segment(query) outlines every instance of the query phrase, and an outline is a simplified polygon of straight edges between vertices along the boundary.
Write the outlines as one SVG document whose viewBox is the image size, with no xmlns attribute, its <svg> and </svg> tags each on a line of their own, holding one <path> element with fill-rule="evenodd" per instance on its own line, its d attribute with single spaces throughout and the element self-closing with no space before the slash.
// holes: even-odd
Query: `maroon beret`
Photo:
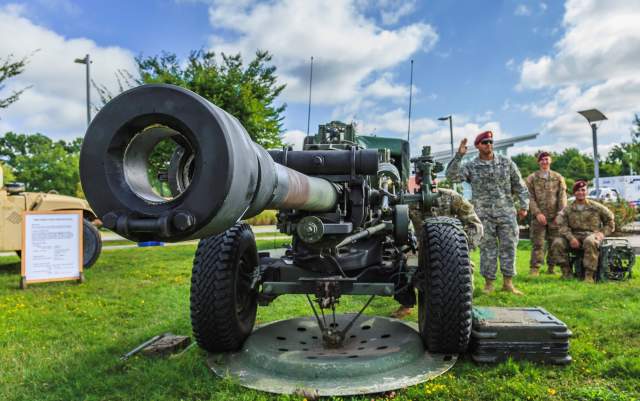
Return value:
<svg viewBox="0 0 640 401">
<path fill-rule="evenodd" d="M 474 145 L 477 146 L 482 140 L 487 139 L 492 139 L 493 135 L 492 131 L 486 131 L 477 135 L 474 141 Z"/>
<path fill-rule="evenodd" d="M 587 187 L 587 181 L 583 180 L 579 180 L 575 182 L 573 186 L 573 193 L 574 193 L 579 189 L 585 187 Z"/>
<path fill-rule="evenodd" d="M 550 153 L 543 151 L 538 154 L 537 159 L 539 161 L 544 157 L 549 157 L 551 156 Z"/>
</svg>

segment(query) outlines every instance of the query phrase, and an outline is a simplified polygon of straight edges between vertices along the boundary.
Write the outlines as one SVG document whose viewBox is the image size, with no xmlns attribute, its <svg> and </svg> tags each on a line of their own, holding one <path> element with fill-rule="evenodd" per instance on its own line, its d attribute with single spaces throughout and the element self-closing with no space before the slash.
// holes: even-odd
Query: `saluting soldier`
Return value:
<svg viewBox="0 0 640 401">
<path fill-rule="evenodd" d="M 422 210 L 421 205 L 411 204 L 409 212 L 414 229 L 418 236 L 422 235 L 423 222 L 426 218 L 443 216 L 457 218 L 462 223 L 464 231 L 468 240 L 469 249 L 471 250 L 478 246 L 483 236 L 483 226 L 472 205 L 459 194 L 453 190 L 441 188 L 436 188 L 436 183 L 434 179 L 433 192 L 438 192 L 440 196 L 436 198 L 435 205 L 428 210 Z M 391 314 L 392 317 L 401 318 L 411 313 L 415 300 L 407 298 L 401 306 Z M 418 186 L 422 177 L 416 176 Z"/>
<path fill-rule="evenodd" d="M 530 275 L 538 277 L 540 266 L 544 263 L 545 249 L 549 249 L 554 238 L 558 236 L 557 215 L 567 204 L 566 185 L 563 175 L 551 170 L 552 157 L 548 152 L 540 152 L 537 157 L 539 170 L 529 175 L 526 180 L 530 196 L 530 211 L 531 215 L 530 234 L 532 245 L 532 251 L 530 261 Z M 552 257 L 551 253 L 547 252 L 547 273 L 554 274 L 554 266 L 558 264 Z"/>
<path fill-rule="evenodd" d="M 598 265 L 599 249 L 601 241 L 615 230 L 614 215 L 610 210 L 598 202 L 587 199 L 587 182 L 581 180 L 574 183 L 573 190 L 575 201 L 568 205 L 558 216 L 559 232 L 561 236 L 554 239 L 551 249 L 552 257 L 561 267 L 565 279 L 572 277 L 572 268 L 569 263 L 568 254 L 569 249 L 584 249 L 583 266 L 585 273 L 585 282 L 593 283 Z"/>
<path fill-rule="evenodd" d="M 500 269 L 504 278 L 502 290 L 519 295 L 523 293 L 514 287 L 512 279 L 516 273 L 515 260 L 516 248 L 519 235 L 514 196 L 518 198 L 519 207 L 518 216 L 526 217 L 529 200 L 529 194 L 516 164 L 508 158 L 493 153 L 493 132 L 487 131 L 477 135 L 474 143 L 480 155 L 465 165 L 460 164 L 467 151 L 467 139 L 462 139 L 457 153 L 447 167 L 446 176 L 451 182 L 469 182 L 472 190 L 472 202 L 484 228 L 484 236 L 480 246 L 480 271 L 485 280 L 484 292 L 489 293 L 494 291 L 498 259 L 500 259 Z"/>
</svg>

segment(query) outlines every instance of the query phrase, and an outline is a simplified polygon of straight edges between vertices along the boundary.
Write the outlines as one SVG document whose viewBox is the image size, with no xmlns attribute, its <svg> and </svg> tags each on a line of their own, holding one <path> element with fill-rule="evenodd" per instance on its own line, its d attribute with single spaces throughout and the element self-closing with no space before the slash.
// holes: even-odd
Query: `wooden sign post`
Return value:
<svg viewBox="0 0 640 401">
<path fill-rule="evenodd" d="M 21 280 L 20 286 L 23 290 L 30 283 L 72 280 L 84 281 L 83 269 L 83 220 L 82 211 L 68 210 L 70 211 L 28 211 L 23 213 L 22 238 Z"/>
</svg>

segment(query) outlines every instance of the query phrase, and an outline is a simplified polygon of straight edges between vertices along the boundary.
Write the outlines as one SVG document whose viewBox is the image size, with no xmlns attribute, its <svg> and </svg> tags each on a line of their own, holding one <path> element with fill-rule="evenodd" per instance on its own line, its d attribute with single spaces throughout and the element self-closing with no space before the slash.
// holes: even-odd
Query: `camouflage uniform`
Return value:
<svg viewBox="0 0 640 401">
<path fill-rule="evenodd" d="M 522 209 L 528 208 L 528 192 L 515 163 L 508 158 L 495 154 L 493 160 L 482 160 L 478 157 L 461 166 L 462 156 L 458 153 L 446 168 L 446 177 L 452 182 L 467 181 L 472 187 L 472 202 L 484 228 L 484 236 L 480 245 L 481 260 L 480 267 L 480 272 L 486 279 L 495 280 L 496 276 L 498 255 L 500 259 L 500 268 L 504 277 L 511 277 L 516 274 L 515 263 L 515 254 L 519 233 L 513 196 L 516 195 Z"/>
<path fill-rule="evenodd" d="M 526 182 L 530 196 L 530 210 L 531 216 L 530 233 L 530 237 L 533 247 L 531 255 L 530 264 L 532 271 L 539 269 L 544 261 L 545 247 L 545 238 L 547 245 L 549 249 L 554 238 L 558 236 L 558 228 L 554 221 L 558 213 L 567 205 L 566 184 L 564 178 L 558 172 L 550 171 L 546 174 L 541 171 L 537 171 L 527 177 Z M 550 272 L 558 262 L 554 260 L 549 252 L 547 256 L 547 264 Z M 546 217 L 547 225 L 542 225 L 537 221 L 536 216 L 541 213 Z"/>
<path fill-rule="evenodd" d="M 594 274 L 597 270 L 600 242 L 595 236 L 594 232 L 601 232 L 606 236 L 611 234 L 615 228 L 614 216 L 612 212 L 604 206 L 597 202 L 593 201 L 587 199 L 585 205 L 578 205 L 575 201 L 566 207 L 558 216 L 559 229 L 560 237 L 556 237 L 553 242 L 550 251 L 553 259 L 564 269 L 569 268 L 568 252 L 570 248 L 569 243 L 574 237 L 579 240 L 584 251 L 583 266 L 586 274 Z"/>
<path fill-rule="evenodd" d="M 483 235 L 483 227 L 480 220 L 474 211 L 473 205 L 468 202 L 459 194 L 453 190 L 438 188 L 439 196 L 436 201 L 436 205 L 428 211 L 424 212 L 419 209 L 419 205 L 415 204 L 410 204 L 410 216 L 415 231 L 418 235 L 422 235 L 423 220 L 429 217 L 443 216 L 450 217 L 454 217 L 461 221 L 468 239 L 469 248 L 472 249 L 479 245 Z"/>
</svg>

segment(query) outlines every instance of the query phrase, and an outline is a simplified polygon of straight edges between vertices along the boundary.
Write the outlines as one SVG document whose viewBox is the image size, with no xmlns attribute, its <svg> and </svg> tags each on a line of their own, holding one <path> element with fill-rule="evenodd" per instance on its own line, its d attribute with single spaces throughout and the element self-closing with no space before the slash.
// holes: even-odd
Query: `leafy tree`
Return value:
<svg viewBox="0 0 640 401">
<path fill-rule="evenodd" d="M 26 57 L 16 61 L 13 60 L 13 56 L 9 55 L 0 62 L 0 91 L 4 89 L 6 85 L 3 82 L 23 72 L 28 60 Z M 4 99 L 0 98 L 0 109 L 6 108 L 13 103 L 17 101 L 22 93 L 30 87 L 26 87 L 18 91 L 14 91 L 10 96 Z"/>
<path fill-rule="evenodd" d="M 191 51 L 186 64 L 181 62 L 175 54 L 165 52 L 158 56 L 137 59 L 140 78 L 136 79 L 126 71 L 117 71 L 118 84 L 121 91 L 136 85 L 154 83 L 167 83 L 187 88 L 197 93 L 236 117 L 245 128 L 253 140 L 266 148 L 282 147 L 280 135 L 285 104 L 278 106 L 274 104 L 278 96 L 286 86 L 277 84 L 276 67 L 268 65 L 272 57 L 267 51 L 257 51 L 254 59 L 245 68 L 240 54 L 229 56 L 222 53 L 220 63 L 214 52 Z M 113 97 L 106 87 L 94 84 L 100 95 L 102 102 L 105 103 Z"/>
<path fill-rule="evenodd" d="M 55 142 L 41 134 L 27 135 L 8 132 L 0 140 L 0 156 L 12 169 L 16 180 L 25 183 L 27 190 L 32 191 L 43 191 L 56 190 L 60 193 L 70 195 L 77 195 L 79 179 L 79 150 L 81 142 L 81 138 L 68 142 L 61 140 Z"/>
<path fill-rule="evenodd" d="M 15 177 L 12 170 L 10 166 L 9 166 L 5 163 L 0 163 L 0 165 L 2 169 L 3 185 L 9 182 L 11 182 L 15 181 Z"/>
<path fill-rule="evenodd" d="M 515 162 L 519 169 L 523 178 L 525 178 L 532 173 L 538 170 L 539 168 L 536 156 L 522 153 L 524 154 L 519 154 L 511 158 Z"/>
</svg>

